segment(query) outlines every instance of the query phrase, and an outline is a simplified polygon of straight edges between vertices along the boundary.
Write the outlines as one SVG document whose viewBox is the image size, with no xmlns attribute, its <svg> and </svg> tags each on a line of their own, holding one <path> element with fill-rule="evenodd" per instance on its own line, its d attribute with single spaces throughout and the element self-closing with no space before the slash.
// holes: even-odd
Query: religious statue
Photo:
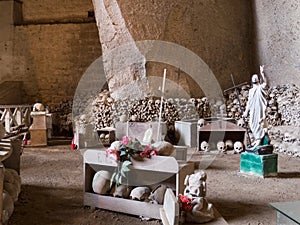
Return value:
<svg viewBox="0 0 300 225">
<path fill-rule="evenodd" d="M 269 140 L 267 136 L 264 128 L 266 113 L 267 102 L 266 97 L 267 93 L 265 89 L 267 85 L 267 81 L 264 72 L 264 67 L 263 64 L 260 68 L 260 74 L 262 79 L 261 82 L 257 74 L 252 75 L 252 87 L 249 91 L 248 102 L 247 100 L 246 108 L 243 115 L 244 119 L 249 113 L 249 127 L 252 132 L 254 137 L 254 141 L 247 149 L 254 151 L 258 150 L 259 146 L 265 145 L 269 145 Z"/>
<path fill-rule="evenodd" d="M 185 187 L 183 195 L 179 195 L 179 200 L 181 207 L 183 219 L 184 223 L 185 222 L 196 224 L 209 222 L 215 218 L 214 212 L 212 204 L 207 201 L 206 196 L 206 182 L 207 174 L 203 171 L 199 171 L 199 172 L 186 176 L 184 183 Z"/>
</svg>

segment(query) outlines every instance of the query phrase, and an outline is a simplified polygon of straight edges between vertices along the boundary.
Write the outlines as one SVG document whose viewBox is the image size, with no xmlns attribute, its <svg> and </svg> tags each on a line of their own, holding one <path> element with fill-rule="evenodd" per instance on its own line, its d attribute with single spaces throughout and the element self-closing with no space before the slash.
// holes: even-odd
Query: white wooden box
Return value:
<svg viewBox="0 0 300 225">
<path fill-rule="evenodd" d="M 195 120 L 188 120 L 186 121 L 175 121 L 175 127 L 176 131 L 178 131 L 180 135 L 180 139 L 178 143 L 178 145 L 183 146 L 193 147 L 197 147 L 197 122 L 199 121 Z"/>
<path fill-rule="evenodd" d="M 160 219 L 160 209 L 163 205 L 154 204 L 126 199 L 113 197 L 105 195 L 100 195 L 93 192 L 92 187 L 92 181 L 96 172 L 100 170 L 114 171 L 116 167 L 116 163 L 113 162 L 106 158 L 106 154 L 104 150 L 87 149 L 84 154 L 84 205 L 94 208 L 100 208 L 124 213 L 134 215 L 143 216 L 151 218 Z M 177 162 L 174 157 L 154 156 L 150 159 L 146 159 L 143 161 L 133 161 L 133 165 L 130 166 L 130 170 L 127 175 L 130 183 L 129 185 L 135 186 L 139 186 L 164 183 L 168 186 L 174 186 L 176 197 L 179 193 L 183 193 L 184 187 L 184 180 L 186 175 L 194 173 L 194 163 Z"/>
<path fill-rule="evenodd" d="M 175 144 L 174 149 L 175 147 L 174 156 L 176 159 L 177 160 L 187 161 L 187 146 L 180 146 L 176 145 Z"/>
<path fill-rule="evenodd" d="M 114 125 L 116 126 L 116 139 L 118 140 L 122 140 L 123 136 L 127 135 L 133 137 L 137 138 L 140 142 L 142 142 L 144 135 L 146 131 L 150 126 L 151 125 L 153 132 L 152 138 L 154 142 L 158 141 L 163 140 L 167 132 L 166 122 L 161 122 L 160 131 L 158 131 L 158 122 L 118 122 Z M 160 136 L 161 138 L 162 139 L 158 140 Z M 160 132 L 160 133 L 158 137 L 158 132 Z"/>
</svg>

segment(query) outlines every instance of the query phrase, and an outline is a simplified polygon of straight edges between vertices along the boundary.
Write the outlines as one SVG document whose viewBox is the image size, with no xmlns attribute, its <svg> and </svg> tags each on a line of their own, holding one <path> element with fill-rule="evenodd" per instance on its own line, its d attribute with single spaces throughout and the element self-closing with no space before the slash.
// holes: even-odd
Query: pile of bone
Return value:
<svg viewBox="0 0 300 225">
<path fill-rule="evenodd" d="M 280 123 L 275 124 L 278 125 L 287 125 L 300 126 L 300 90 L 296 85 L 292 84 L 286 84 L 286 85 L 271 87 L 269 97 L 270 95 L 269 106 L 271 102 L 272 104 L 273 102 L 273 113 L 272 111 L 270 116 L 275 117 L 280 115 L 281 117 L 282 122 Z M 277 107 L 277 111 L 276 113 L 276 109 Z"/>
<path fill-rule="evenodd" d="M 14 204 L 18 199 L 21 189 L 21 181 L 20 177 L 17 172 L 13 169 L 5 168 L 4 171 L 4 175 L 2 199 L 3 203 L 2 208 L 3 206 L 2 213 L 2 223 L 0 224 L 6 224 L 13 213 L 14 209 Z"/>
<path fill-rule="evenodd" d="M 270 127 L 274 126 L 285 125 L 291 125 L 300 126 L 300 91 L 298 87 L 293 84 L 286 84 L 288 85 L 277 86 L 271 87 L 268 92 L 267 100 L 266 119 Z M 243 113 L 244 111 L 248 100 L 248 96 L 250 85 L 244 85 L 237 89 L 238 97 L 234 90 L 228 92 L 224 95 L 226 106 L 226 113 L 229 118 L 233 118 L 237 121 L 240 121 L 241 116 L 240 105 Z"/>
<path fill-rule="evenodd" d="M 118 101 L 115 103 L 116 115 L 119 116 L 127 114 L 129 121 L 138 122 L 142 122 L 157 121 L 159 116 L 161 102 L 159 99 L 151 98 L 146 98 L 142 100 L 134 100 Z M 162 103 L 162 120 L 167 122 L 169 124 L 173 123 L 177 120 L 180 120 L 180 118 L 178 110 L 172 102 L 165 99 Z M 119 120 L 115 117 L 115 121 Z"/>
<path fill-rule="evenodd" d="M 241 109 L 243 113 L 244 111 L 247 103 L 250 86 L 251 85 L 242 85 L 241 87 L 237 88 L 236 92 L 233 90 L 226 92 L 224 95 L 226 107 L 225 112 L 227 115 L 227 117 L 234 119 L 238 122 L 241 118 Z M 222 110 L 224 110 L 224 106 L 222 106 Z"/>
<path fill-rule="evenodd" d="M 57 126 L 58 128 L 58 133 L 61 134 L 68 133 L 72 132 L 72 100 L 64 100 L 61 102 L 52 109 L 51 110 L 52 114 L 53 112 L 53 119 L 52 117 L 53 123 L 53 124 Z"/>
<path fill-rule="evenodd" d="M 138 187 L 125 185 L 123 184 L 117 185 L 111 188 L 110 185 L 111 174 L 107 171 L 101 170 L 94 175 L 92 183 L 92 188 L 94 193 L 102 195 L 106 195 L 121 198 L 129 199 L 138 201 L 142 201 L 157 204 L 163 204 L 165 192 L 168 186 L 162 185 L 155 185 L 152 187 L 146 186 L 142 186 Z"/>
<path fill-rule="evenodd" d="M 221 153 L 225 154 L 229 153 L 234 154 L 239 154 L 243 152 L 244 150 L 244 146 L 242 142 L 238 141 L 234 142 L 230 140 L 226 140 L 225 142 L 223 141 L 218 141 L 217 143 L 204 141 L 201 142 L 200 147 L 201 150 L 206 153 L 208 152 L 215 153 Z"/>
<path fill-rule="evenodd" d="M 114 102 L 116 101 L 110 96 L 110 92 L 106 90 L 100 92 L 97 97 L 93 100 L 92 107 L 92 112 L 94 119 L 94 124 L 95 130 L 101 129 L 102 128 L 109 127 L 113 126 Z"/>
<path fill-rule="evenodd" d="M 135 99 L 115 100 L 111 97 L 110 97 L 108 92 L 101 92 L 97 98 L 93 102 L 93 115 L 95 119 L 95 129 L 100 129 L 105 127 L 112 126 L 123 116 L 126 116 L 126 120 L 137 122 L 143 122 L 154 121 L 158 119 L 161 104 L 161 100 L 153 97 L 141 99 Z M 164 99 L 162 103 L 162 120 L 170 124 L 174 124 L 175 121 L 182 120 L 189 120 L 193 119 L 206 118 L 211 116 L 213 112 L 217 112 L 222 104 L 225 109 L 223 102 L 221 101 L 213 101 L 213 99 L 211 104 L 206 97 L 196 99 L 196 98 L 185 99 L 174 98 Z"/>
<path fill-rule="evenodd" d="M 269 136 L 271 140 L 271 143 L 274 147 L 274 152 L 285 154 L 295 157 L 300 157 L 300 127 L 288 126 L 275 126 L 277 127 L 272 127 L 269 131 Z"/>
</svg>

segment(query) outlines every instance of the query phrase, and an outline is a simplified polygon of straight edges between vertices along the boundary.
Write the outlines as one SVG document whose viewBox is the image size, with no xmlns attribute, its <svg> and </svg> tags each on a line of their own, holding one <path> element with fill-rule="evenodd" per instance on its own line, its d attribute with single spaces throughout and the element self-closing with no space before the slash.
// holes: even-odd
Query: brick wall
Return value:
<svg viewBox="0 0 300 225">
<path fill-rule="evenodd" d="M 97 29 L 93 19 L 88 17 L 88 11 L 92 10 L 92 6 L 90 1 L 84 1 L 80 0 L 76 1 L 36 1 L 24 0 L 23 7 L 24 20 L 23 24 L 15 26 L 14 39 L 14 79 L 23 81 L 25 95 L 23 99 L 25 103 L 41 102 L 52 107 L 67 99 L 72 99 L 79 81 L 82 75 L 90 64 L 101 55 L 101 47 L 99 42 Z"/>
</svg>

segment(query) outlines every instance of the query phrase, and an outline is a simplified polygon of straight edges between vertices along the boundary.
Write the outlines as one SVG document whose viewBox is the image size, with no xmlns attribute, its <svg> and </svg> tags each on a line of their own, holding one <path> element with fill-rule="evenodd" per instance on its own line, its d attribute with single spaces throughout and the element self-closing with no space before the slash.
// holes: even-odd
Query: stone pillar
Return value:
<svg viewBox="0 0 300 225">
<path fill-rule="evenodd" d="M 31 115 L 33 119 L 33 122 L 29 129 L 30 133 L 31 146 L 46 146 L 47 144 L 47 129 L 46 112 L 31 112 Z"/>
<path fill-rule="evenodd" d="M 23 2 L 17 1 L 0 0 L 0 57 L 0 81 L 13 80 L 13 44 L 14 24 L 21 22 L 22 17 L 22 11 L 21 7 Z"/>
<path fill-rule="evenodd" d="M 126 24 L 119 7 L 117 0 L 93 0 L 97 25 L 99 32 L 99 36 L 102 47 L 104 70 L 108 83 L 109 88 L 112 93 L 111 95 L 116 99 L 135 98 L 133 97 L 141 98 L 145 97 L 147 92 L 147 85 L 145 65 L 146 63 L 145 57 L 141 54 L 135 43 L 135 42 L 126 26 Z"/>
<path fill-rule="evenodd" d="M 264 64 L 265 66 L 266 74 L 269 79 L 269 86 L 286 84 L 287 83 L 293 83 L 300 86 L 300 64 L 299 60 L 300 56 L 300 0 L 294 0 L 284 1 L 280 0 L 253 0 L 254 19 L 256 34 L 256 72 L 259 72 L 259 64 Z"/>
</svg>

